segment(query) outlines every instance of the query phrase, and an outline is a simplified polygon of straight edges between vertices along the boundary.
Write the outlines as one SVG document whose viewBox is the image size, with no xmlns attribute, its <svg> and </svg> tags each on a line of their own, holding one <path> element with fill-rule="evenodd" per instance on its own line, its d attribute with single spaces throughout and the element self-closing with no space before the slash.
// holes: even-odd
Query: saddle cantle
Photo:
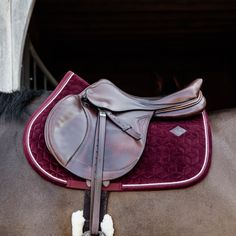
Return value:
<svg viewBox="0 0 236 236">
<path fill-rule="evenodd" d="M 202 83 L 201 79 L 196 80 L 188 87 L 180 91 L 163 98 L 145 98 L 132 96 L 122 91 L 111 82 L 103 79 L 89 86 L 78 95 L 69 95 L 57 103 L 48 115 L 44 132 L 46 144 L 49 150 L 61 165 L 74 174 L 78 176 L 91 181 L 91 199 L 90 222 L 90 234 L 97 235 L 99 231 L 100 203 L 101 199 L 102 181 L 111 180 L 123 176 L 135 166 L 141 156 L 145 146 L 148 128 L 150 121 L 153 116 L 158 117 L 158 116 L 167 118 L 189 116 L 194 115 L 202 111 L 205 107 L 206 103 L 200 89 Z"/>
</svg>

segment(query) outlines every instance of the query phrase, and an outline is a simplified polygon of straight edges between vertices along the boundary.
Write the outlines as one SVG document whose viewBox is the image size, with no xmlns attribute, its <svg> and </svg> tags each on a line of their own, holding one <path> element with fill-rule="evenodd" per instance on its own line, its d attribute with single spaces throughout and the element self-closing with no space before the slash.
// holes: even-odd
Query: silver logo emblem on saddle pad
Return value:
<svg viewBox="0 0 236 236">
<path fill-rule="evenodd" d="M 170 130 L 170 132 L 179 137 L 180 136 L 187 132 L 185 129 L 179 126 L 176 126 L 176 127 Z"/>
</svg>

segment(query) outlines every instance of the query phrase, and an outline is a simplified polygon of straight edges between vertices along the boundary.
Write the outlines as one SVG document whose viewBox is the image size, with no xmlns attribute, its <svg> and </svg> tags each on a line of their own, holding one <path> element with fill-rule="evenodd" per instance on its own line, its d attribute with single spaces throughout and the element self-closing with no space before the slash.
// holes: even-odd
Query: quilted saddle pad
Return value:
<svg viewBox="0 0 236 236">
<path fill-rule="evenodd" d="M 108 187 L 104 187 L 104 190 L 111 191 L 127 191 L 131 190 L 164 189 L 187 187 L 200 181 L 207 174 L 211 160 L 211 149 L 212 145 L 210 128 L 207 115 L 204 110 L 202 113 L 190 118 L 170 120 L 154 119 L 150 122 L 146 145 L 142 156 L 136 166 L 130 172 L 116 180 L 112 181 Z M 62 167 L 54 158 L 47 149 L 44 138 L 44 128 L 46 119 L 49 112 L 59 100 L 70 94 L 78 94 L 90 84 L 72 72 L 68 72 L 61 81 L 57 87 L 32 115 L 25 128 L 23 140 L 24 153 L 33 169 L 44 178 L 58 185 L 70 188 L 81 189 L 89 189 L 85 180 L 74 175 Z"/>
</svg>

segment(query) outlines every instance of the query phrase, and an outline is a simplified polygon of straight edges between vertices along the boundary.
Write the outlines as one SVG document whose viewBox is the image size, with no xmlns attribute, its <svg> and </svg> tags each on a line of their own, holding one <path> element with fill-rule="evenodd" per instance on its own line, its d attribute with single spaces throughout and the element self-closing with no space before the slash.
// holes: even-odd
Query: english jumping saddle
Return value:
<svg viewBox="0 0 236 236">
<path fill-rule="evenodd" d="M 45 138 L 46 144 L 49 150 L 59 163 L 65 168 L 74 174 L 87 180 L 87 182 L 91 187 L 90 234 L 96 236 L 99 232 L 99 226 L 100 204 L 102 184 L 108 185 L 110 180 L 123 176 L 135 166 L 144 150 L 149 123 L 152 117 L 168 118 L 186 117 L 198 114 L 205 108 L 206 104 L 205 98 L 200 90 L 202 84 L 202 80 L 198 79 L 182 90 L 162 98 L 154 97 L 148 98 L 132 96 L 121 90 L 108 80 L 102 79 L 88 87 L 78 95 L 71 95 L 67 96 L 57 103 L 48 115 L 45 126 Z"/>
</svg>

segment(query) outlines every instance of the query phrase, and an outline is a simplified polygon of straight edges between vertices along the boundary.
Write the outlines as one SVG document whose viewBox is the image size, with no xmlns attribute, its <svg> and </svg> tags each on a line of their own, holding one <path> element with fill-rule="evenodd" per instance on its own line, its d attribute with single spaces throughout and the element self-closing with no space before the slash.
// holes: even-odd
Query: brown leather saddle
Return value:
<svg viewBox="0 0 236 236">
<path fill-rule="evenodd" d="M 150 98 L 136 97 L 128 94 L 121 90 L 109 81 L 103 79 L 89 86 L 78 95 L 68 95 L 56 104 L 49 114 L 46 121 L 44 133 L 46 144 L 49 150 L 59 163 L 65 168 L 74 174 L 87 180 L 91 185 L 90 233 L 97 236 L 99 228 L 100 203 L 102 184 L 108 185 L 110 180 L 123 176 L 135 166 L 141 156 L 145 146 L 148 128 L 150 121 L 152 117 L 171 118 L 192 116 L 198 114 L 205 108 L 206 102 L 200 90 L 202 80 L 198 79 L 182 90 L 162 98 Z"/>
</svg>

